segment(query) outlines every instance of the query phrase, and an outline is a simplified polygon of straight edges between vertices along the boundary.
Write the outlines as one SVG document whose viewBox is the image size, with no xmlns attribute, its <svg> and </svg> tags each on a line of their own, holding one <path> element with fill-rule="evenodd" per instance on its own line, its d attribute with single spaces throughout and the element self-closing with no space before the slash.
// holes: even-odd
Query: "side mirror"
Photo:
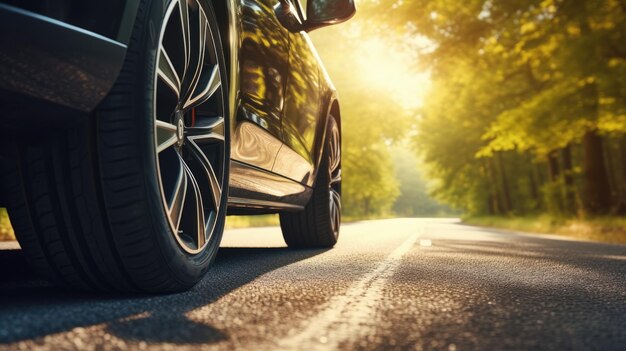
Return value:
<svg viewBox="0 0 626 351">
<path fill-rule="evenodd" d="M 343 22 L 348 20 L 355 14 L 356 10 L 354 0 L 308 0 L 306 12 L 307 18 L 303 25 L 305 31 L 310 31 L 319 28 Z"/>
</svg>

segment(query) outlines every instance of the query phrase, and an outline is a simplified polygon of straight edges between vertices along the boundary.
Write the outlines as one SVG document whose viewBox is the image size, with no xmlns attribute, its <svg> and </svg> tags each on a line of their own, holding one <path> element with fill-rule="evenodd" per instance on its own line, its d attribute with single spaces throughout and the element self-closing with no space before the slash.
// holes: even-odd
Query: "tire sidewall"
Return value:
<svg viewBox="0 0 626 351">
<path fill-rule="evenodd" d="M 230 134 L 227 99 L 227 92 L 225 62 L 214 12 L 211 3 L 204 0 L 203 5 L 217 48 L 217 58 L 222 79 L 222 91 L 225 127 L 225 136 L 224 151 L 225 155 L 224 182 L 220 211 L 211 238 L 202 252 L 192 255 L 183 250 L 175 238 L 167 219 L 167 215 L 161 196 L 157 157 L 155 146 L 154 124 L 155 74 L 160 35 L 167 9 L 173 1 L 156 0 L 150 4 L 147 14 L 146 26 L 138 36 L 138 41 L 130 43 L 140 45 L 135 49 L 138 57 L 133 63 L 137 77 L 136 83 L 137 105 L 136 116 L 138 124 L 137 145 L 142 159 L 145 181 L 146 202 L 154 230 L 154 239 L 174 278 L 184 285 L 193 285 L 204 275 L 215 256 L 221 240 L 225 219 L 228 189 L 230 149 Z"/>
</svg>

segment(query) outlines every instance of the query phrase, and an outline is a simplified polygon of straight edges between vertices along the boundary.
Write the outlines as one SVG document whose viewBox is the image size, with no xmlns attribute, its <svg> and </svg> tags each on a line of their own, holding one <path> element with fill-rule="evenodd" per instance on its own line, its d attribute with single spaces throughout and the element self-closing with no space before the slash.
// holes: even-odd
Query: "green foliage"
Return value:
<svg viewBox="0 0 626 351">
<path fill-rule="evenodd" d="M 354 57 L 346 53 L 357 53 L 356 47 L 350 47 L 356 43 L 349 38 L 349 34 L 336 30 L 339 27 L 312 32 L 312 37 L 340 94 L 340 99 L 343 137 L 342 144 L 342 202 L 344 215 L 352 218 L 369 217 L 390 213 L 392 205 L 399 194 L 399 184 L 395 177 L 394 166 L 391 157 L 391 144 L 403 138 L 411 123 L 410 113 L 399 105 L 387 92 L 375 86 L 368 85 L 362 80 L 367 72 L 359 72 L 354 64 Z M 342 47 L 338 52 L 338 42 Z"/>
<path fill-rule="evenodd" d="M 240 216 L 229 216 L 226 218 L 225 229 L 234 229 L 241 228 L 258 227 L 277 226 L 280 224 L 278 214 L 270 214 L 268 215 L 262 215 Z"/>
<path fill-rule="evenodd" d="M 552 182 L 547 183 L 543 185 L 541 189 L 543 194 L 545 209 L 546 212 L 552 215 L 558 216 L 562 216 L 565 214 L 564 207 L 562 192 L 564 186 L 563 182 L 560 178 L 559 180 Z"/>
<path fill-rule="evenodd" d="M 371 14 L 366 7 L 359 9 L 356 18 L 344 25 L 317 30 L 310 34 L 339 93 L 342 117 L 343 148 L 342 171 L 342 209 L 346 218 L 376 218 L 393 214 L 407 216 L 430 216 L 449 213 L 449 209 L 440 205 L 427 194 L 426 183 L 417 167 L 421 165 L 405 142 L 409 134 L 415 130 L 417 120 L 415 111 L 403 104 L 403 97 L 412 96 L 393 84 L 408 84 L 394 81 L 402 78 L 404 71 L 418 74 L 417 70 L 394 67 L 401 60 L 381 61 L 379 50 L 391 49 L 379 43 L 392 43 L 389 38 L 377 32 L 377 28 L 370 25 Z"/>
<path fill-rule="evenodd" d="M 393 204 L 393 211 L 396 215 L 404 217 L 435 217 L 456 215 L 456 213 L 449 208 L 436 201 L 428 194 L 429 186 L 422 173 L 423 168 L 419 160 L 407 145 L 401 144 L 392 149 L 392 156 L 395 169 L 395 177 L 399 184 L 399 192 L 400 194 Z"/>
<path fill-rule="evenodd" d="M 368 8 L 378 8 L 378 15 L 402 34 L 429 38 L 425 46 L 424 41 L 414 44 L 421 61 L 431 72 L 433 87 L 420 113 L 414 145 L 425 160 L 431 177 L 439 181 L 432 194 L 441 200 L 472 214 L 525 214 L 546 211 L 557 214 L 624 212 L 626 205 L 626 164 L 626 142 L 616 149 L 608 147 L 626 139 L 626 50 L 622 48 L 626 38 L 626 6 L 623 1 L 517 0 L 496 2 L 491 0 L 450 1 L 446 0 L 405 0 L 396 2 L 368 2 Z"/>
</svg>

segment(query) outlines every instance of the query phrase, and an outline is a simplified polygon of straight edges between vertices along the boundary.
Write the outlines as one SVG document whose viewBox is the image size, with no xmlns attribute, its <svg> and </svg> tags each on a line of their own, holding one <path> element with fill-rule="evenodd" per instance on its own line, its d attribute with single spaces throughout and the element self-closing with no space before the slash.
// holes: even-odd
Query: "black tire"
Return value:
<svg viewBox="0 0 626 351">
<path fill-rule="evenodd" d="M 298 212 L 286 212 L 280 213 L 280 223 L 284 239 L 288 246 L 294 248 L 329 248 L 334 246 L 338 241 L 341 219 L 341 136 L 338 124 L 333 116 L 328 116 L 326 138 L 322 158 L 310 200 L 303 210 Z"/>
<path fill-rule="evenodd" d="M 171 6 L 183 6 L 171 1 L 141 1 L 124 65 L 113 88 L 88 121 L 81 125 L 41 134 L 35 143 L 32 138 L 16 145 L 17 166 L 3 172 L 8 191 L 10 218 L 23 251 L 37 272 L 56 283 L 80 290 L 161 293 L 183 291 L 193 286 L 204 276 L 216 254 L 223 231 L 227 201 L 228 161 L 219 170 L 221 190 L 208 233 L 205 224 L 206 244 L 197 243 L 198 252 L 191 254 L 177 241 L 183 230 L 173 233 L 162 190 L 159 154 L 155 147 L 158 134 L 155 125 L 157 87 L 156 66 L 161 40 L 158 33 Z M 211 4 L 203 1 L 196 16 L 205 16 L 209 30 L 215 52 L 214 59 L 220 77 L 227 77 L 217 23 Z M 228 116 L 226 81 L 222 81 L 212 102 L 221 106 L 223 116 Z M 216 155 L 229 159 L 228 118 L 223 118 L 223 147 Z M 194 199 L 200 194 L 199 186 L 194 182 Z M 184 112 L 177 112 L 173 118 L 186 119 Z M 178 142 L 182 145 L 188 139 L 185 133 Z M 199 67 L 205 67 L 205 58 L 201 56 Z M 180 129 L 187 133 L 187 125 Z"/>
</svg>

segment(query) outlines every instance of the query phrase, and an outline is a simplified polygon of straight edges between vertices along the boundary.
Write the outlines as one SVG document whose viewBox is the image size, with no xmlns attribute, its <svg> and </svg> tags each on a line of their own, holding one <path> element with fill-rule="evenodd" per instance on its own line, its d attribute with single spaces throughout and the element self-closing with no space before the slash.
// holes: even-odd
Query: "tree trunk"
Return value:
<svg viewBox="0 0 626 351">
<path fill-rule="evenodd" d="M 548 169 L 549 187 L 547 188 L 546 201 L 547 208 L 550 213 L 561 214 L 564 208 L 562 192 L 562 188 L 560 184 L 561 172 L 561 167 L 559 161 L 559 154 L 556 149 L 548 154 Z"/>
<path fill-rule="evenodd" d="M 539 188 L 545 184 L 546 182 L 545 172 L 545 168 L 542 161 L 542 163 L 535 164 L 534 171 L 537 176 Z"/>
<path fill-rule="evenodd" d="M 626 135 L 621 137 L 619 141 L 620 157 L 620 161 L 621 171 L 618 177 L 618 181 L 620 184 L 620 197 L 618 203 L 616 207 L 615 213 L 621 215 L 626 215 Z"/>
<path fill-rule="evenodd" d="M 488 189 L 485 199 L 486 203 L 486 207 L 488 214 L 492 216 L 497 214 L 494 202 L 494 196 L 492 182 L 490 181 L 487 183 Z M 491 171 L 489 161 L 486 159 L 482 159 L 483 165 L 481 169 L 481 176 L 485 179 L 491 179 Z"/>
<path fill-rule="evenodd" d="M 603 149 L 605 157 L 605 165 L 607 173 L 608 179 L 608 185 L 610 190 L 611 196 L 611 203 L 616 204 L 619 197 L 619 186 L 617 183 L 617 179 L 615 167 L 613 157 L 612 147 L 610 139 L 604 139 L 603 142 Z"/>
<path fill-rule="evenodd" d="M 620 146 L 621 168 L 621 177 L 622 187 L 625 191 L 626 194 L 626 135 L 620 138 Z"/>
<path fill-rule="evenodd" d="M 600 135 L 595 130 L 586 132 L 583 138 L 583 147 L 584 155 L 583 159 L 584 167 L 584 204 L 586 211 L 592 214 L 605 214 L 609 212 L 611 207 L 611 192 L 608 181 L 607 171 L 605 165 L 605 157 L 603 147 L 603 141 Z"/>
<path fill-rule="evenodd" d="M 486 206 L 488 213 L 488 215 L 492 216 L 495 215 L 495 210 L 493 206 L 493 197 L 491 193 L 490 192 L 488 196 L 486 199 Z"/>
<path fill-rule="evenodd" d="M 502 156 L 500 152 L 496 153 L 497 158 L 497 162 L 500 175 L 502 181 L 501 183 L 503 199 L 504 209 L 505 214 L 509 214 L 511 212 L 512 208 L 511 196 L 510 195 L 507 176 L 503 162 Z"/>
<path fill-rule="evenodd" d="M 534 203 L 533 210 L 538 210 L 540 206 L 540 202 L 539 191 L 536 177 L 535 172 L 535 167 L 533 163 L 529 154 L 528 153 L 526 158 L 529 165 L 528 170 L 529 183 L 530 191 L 531 196 Z"/>
<path fill-rule="evenodd" d="M 550 182 L 554 182 L 558 181 L 560 174 L 560 167 L 558 157 L 558 155 L 556 151 L 552 151 L 548 156 L 548 173 Z"/>
<path fill-rule="evenodd" d="M 500 198 L 500 193 L 498 187 L 498 183 L 496 175 L 495 159 L 492 156 L 489 160 L 488 168 L 489 172 L 491 196 L 492 206 L 494 214 L 501 215 L 503 212 Z"/>
<path fill-rule="evenodd" d="M 563 172 L 565 189 L 565 201 L 564 208 L 568 214 L 572 214 L 576 213 L 577 209 L 575 187 L 573 173 L 573 169 L 571 149 L 571 145 L 569 144 L 562 150 Z"/>
</svg>

